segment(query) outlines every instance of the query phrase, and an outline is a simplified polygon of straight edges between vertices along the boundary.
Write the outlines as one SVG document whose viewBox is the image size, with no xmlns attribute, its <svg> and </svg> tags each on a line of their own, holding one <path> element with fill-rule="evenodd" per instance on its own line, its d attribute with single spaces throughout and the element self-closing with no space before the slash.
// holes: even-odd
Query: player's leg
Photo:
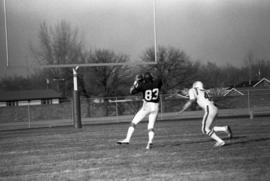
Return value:
<svg viewBox="0 0 270 181">
<path fill-rule="evenodd" d="M 208 107 L 206 108 L 202 123 L 202 131 L 205 135 L 206 134 L 216 141 L 215 147 L 216 146 L 223 146 L 225 143 L 221 138 L 216 135 L 215 131 L 211 127 L 217 113 L 217 109 L 215 109 L 215 107 L 206 106 Z"/>
<path fill-rule="evenodd" d="M 149 120 L 147 128 L 148 130 L 148 142 L 146 148 L 147 149 L 151 149 L 153 142 L 153 141 L 155 134 L 154 127 L 158 114 L 158 106 L 160 106 L 156 103 L 152 103 L 151 108 L 152 112 L 149 115 Z"/>
<path fill-rule="evenodd" d="M 213 129 L 215 132 L 224 132 L 229 136 L 227 137 L 231 139 L 232 137 L 232 132 L 230 126 L 226 125 L 227 126 L 214 126 Z M 217 116 L 217 115 L 216 113 L 215 120 Z M 218 110 L 217 111 L 218 113 Z"/>
<path fill-rule="evenodd" d="M 146 148 L 146 149 L 150 149 L 153 143 L 153 141 L 155 134 L 154 127 L 155 121 L 157 117 L 157 115 L 152 113 L 150 113 L 149 116 L 149 122 L 147 127 L 148 133 L 148 142 Z"/>
<path fill-rule="evenodd" d="M 213 129 L 215 132 L 224 132 L 229 136 L 227 137 L 232 138 L 232 132 L 230 126 L 226 125 L 228 126 L 214 126 Z"/>
<path fill-rule="evenodd" d="M 136 114 L 131 122 L 131 123 L 128 129 L 127 133 L 126 138 L 117 142 L 119 144 L 127 144 L 129 143 L 132 136 L 135 130 L 136 125 L 141 121 L 142 121 L 145 116 L 147 115 L 147 111 L 145 109 L 141 108 Z"/>
</svg>

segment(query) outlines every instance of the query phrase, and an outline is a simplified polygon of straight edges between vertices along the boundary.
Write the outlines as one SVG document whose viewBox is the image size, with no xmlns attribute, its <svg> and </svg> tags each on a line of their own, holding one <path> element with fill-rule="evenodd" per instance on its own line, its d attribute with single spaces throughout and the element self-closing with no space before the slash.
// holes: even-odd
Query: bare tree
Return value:
<svg viewBox="0 0 270 181">
<path fill-rule="evenodd" d="M 27 77 L 16 76 L 3 78 L 0 82 L 0 90 L 12 91 L 14 90 L 18 91 L 19 90 L 23 90 L 40 89 L 46 89 L 46 82 L 45 80 L 41 78 L 40 74 L 35 74 L 35 76 Z"/>
<path fill-rule="evenodd" d="M 268 61 L 261 58 L 256 57 L 252 51 L 249 51 L 246 56 L 244 60 L 244 65 L 241 70 L 243 75 L 245 75 L 245 78 L 248 77 L 249 85 L 253 84 L 251 83 L 257 81 L 264 77 L 269 77 L 269 73 L 270 63 L 269 59 Z"/>
<path fill-rule="evenodd" d="M 218 87 L 223 87 L 224 83 L 222 71 L 221 72 L 222 68 L 218 67 L 215 63 L 209 62 L 207 64 L 201 65 L 200 69 L 199 70 L 199 74 L 200 76 L 198 77 L 200 81 L 204 82 L 205 86 L 209 88 Z"/>
<path fill-rule="evenodd" d="M 88 98 L 91 96 L 108 97 L 112 97 L 116 96 L 127 95 L 129 86 L 128 80 L 129 80 L 131 68 L 130 70 L 128 66 L 95 66 L 97 67 L 82 68 L 80 74 L 84 77 L 81 77 L 82 81 L 81 83 L 82 87 L 83 94 Z M 101 49 L 93 52 L 89 52 L 87 60 L 88 63 L 114 63 L 127 62 L 129 58 L 125 55 L 116 55 L 113 51 Z M 108 101 L 109 100 L 105 99 L 105 113 L 107 116 L 109 112 L 108 105 Z"/>
<path fill-rule="evenodd" d="M 251 68 L 253 71 L 254 76 L 253 74 L 253 76 L 255 80 L 259 80 L 264 77 L 270 77 L 269 68 L 270 70 L 270 61 L 266 61 L 263 59 L 258 59 L 252 64 Z"/>
<path fill-rule="evenodd" d="M 126 66 L 96 66 L 98 67 L 93 67 L 82 69 L 83 72 L 85 85 L 88 89 L 88 94 L 99 96 L 114 96 L 121 95 L 125 94 L 126 84 L 131 70 Z M 88 59 L 88 63 L 115 63 L 126 62 L 128 61 L 128 57 L 124 55 L 116 55 L 113 51 L 107 50 L 97 50 L 89 54 Z"/>
<path fill-rule="evenodd" d="M 164 47 L 160 46 L 158 49 L 157 56 L 158 61 L 156 65 L 153 65 L 142 68 L 146 71 L 150 71 L 151 72 L 161 79 L 163 83 L 163 93 L 166 93 L 172 89 L 183 88 L 189 84 L 194 78 L 196 74 L 196 66 L 193 65 L 189 58 L 184 51 L 181 51 L 172 47 Z M 147 62 L 152 61 L 154 61 L 154 49 L 152 48 L 148 48 L 144 53 L 142 57 L 142 60 Z"/>
<path fill-rule="evenodd" d="M 221 78 L 219 81 L 219 84 L 215 86 L 217 87 L 235 87 L 238 83 L 243 81 L 243 78 L 239 75 L 241 75 L 241 69 L 228 64 L 227 66 L 221 68 L 222 77 Z M 216 76 L 214 75 L 213 75 L 214 77 Z"/>
<path fill-rule="evenodd" d="M 78 40 L 78 32 L 76 29 L 72 29 L 70 25 L 66 21 L 62 21 L 54 27 L 49 27 L 45 22 L 40 25 L 39 38 L 39 47 L 32 47 L 32 51 L 38 63 L 47 65 L 68 64 L 80 63 L 84 62 L 85 58 L 85 53 L 83 53 L 83 47 L 81 41 Z M 63 92 L 66 92 L 72 83 L 72 69 L 54 68 L 44 69 L 44 78 L 51 80 L 51 82 L 54 80 L 64 80 L 65 83 L 60 85 L 64 85 L 59 89 Z"/>
<path fill-rule="evenodd" d="M 243 61 L 246 63 L 248 71 L 248 77 L 249 85 L 251 85 L 251 82 L 253 78 L 252 75 L 253 70 L 252 69 L 252 65 L 254 61 L 254 55 L 252 51 L 249 51 L 247 55 L 245 60 Z"/>
</svg>

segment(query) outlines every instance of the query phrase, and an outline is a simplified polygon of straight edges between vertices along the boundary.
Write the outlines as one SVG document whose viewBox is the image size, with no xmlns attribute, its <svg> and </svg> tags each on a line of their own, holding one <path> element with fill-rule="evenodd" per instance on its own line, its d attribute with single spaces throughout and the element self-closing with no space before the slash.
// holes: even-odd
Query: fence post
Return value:
<svg viewBox="0 0 270 181">
<path fill-rule="evenodd" d="M 160 98 L 160 115 L 162 121 L 163 119 L 163 97 L 161 93 Z"/>
<path fill-rule="evenodd" d="M 248 105 L 249 115 L 250 119 L 253 119 L 254 117 L 253 111 L 251 107 L 250 93 L 250 90 L 248 90 Z"/>
<path fill-rule="evenodd" d="M 31 120 L 30 107 L 30 101 L 28 101 L 28 128 L 31 128 Z"/>
<path fill-rule="evenodd" d="M 117 104 L 118 101 L 116 96 L 115 101 L 116 99 L 115 103 L 116 109 L 116 114 L 117 120 L 119 123 L 119 119 L 118 106 L 118 102 Z"/>
</svg>

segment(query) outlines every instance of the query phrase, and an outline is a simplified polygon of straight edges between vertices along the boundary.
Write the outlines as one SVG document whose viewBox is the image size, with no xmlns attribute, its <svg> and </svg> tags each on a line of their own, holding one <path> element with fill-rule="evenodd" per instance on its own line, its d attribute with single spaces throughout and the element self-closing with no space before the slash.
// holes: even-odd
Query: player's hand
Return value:
<svg viewBox="0 0 270 181">
<path fill-rule="evenodd" d="M 143 75 L 139 74 L 138 73 L 135 77 L 135 81 L 142 81 L 143 79 Z"/>
<path fill-rule="evenodd" d="M 139 85 L 138 81 L 135 80 L 133 84 L 136 89 Z"/>
<path fill-rule="evenodd" d="M 138 87 L 140 82 L 143 80 L 143 76 L 141 74 L 137 74 L 135 77 L 135 80 L 133 84 L 136 89 Z"/>
</svg>

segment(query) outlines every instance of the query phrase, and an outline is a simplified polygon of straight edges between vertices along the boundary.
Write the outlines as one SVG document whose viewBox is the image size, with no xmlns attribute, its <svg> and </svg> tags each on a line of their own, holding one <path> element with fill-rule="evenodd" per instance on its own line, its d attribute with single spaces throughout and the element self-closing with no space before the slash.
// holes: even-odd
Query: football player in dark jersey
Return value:
<svg viewBox="0 0 270 181">
<path fill-rule="evenodd" d="M 142 92 L 143 96 L 143 103 L 142 107 L 137 113 L 131 122 L 127 132 L 126 138 L 117 142 L 119 144 L 129 144 L 131 138 L 134 132 L 136 125 L 141 121 L 142 121 L 147 115 L 149 119 L 148 126 L 148 142 L 146 148 L 146 149 L 150 149 L 152 146 L 154 135 L 155 135 L 154 130 L 154 125 L 156 121 L 158 114 L 159 108 L 160 92 L 162 84 L 161 80 L 159 79 L 154 79 L 150 72 L 146 72 L 143 76 L 139 75 L 136 76 L 134 83 L 131 87 L 130 90 L 130 94 L 136 94 Z"/>
</svg>

